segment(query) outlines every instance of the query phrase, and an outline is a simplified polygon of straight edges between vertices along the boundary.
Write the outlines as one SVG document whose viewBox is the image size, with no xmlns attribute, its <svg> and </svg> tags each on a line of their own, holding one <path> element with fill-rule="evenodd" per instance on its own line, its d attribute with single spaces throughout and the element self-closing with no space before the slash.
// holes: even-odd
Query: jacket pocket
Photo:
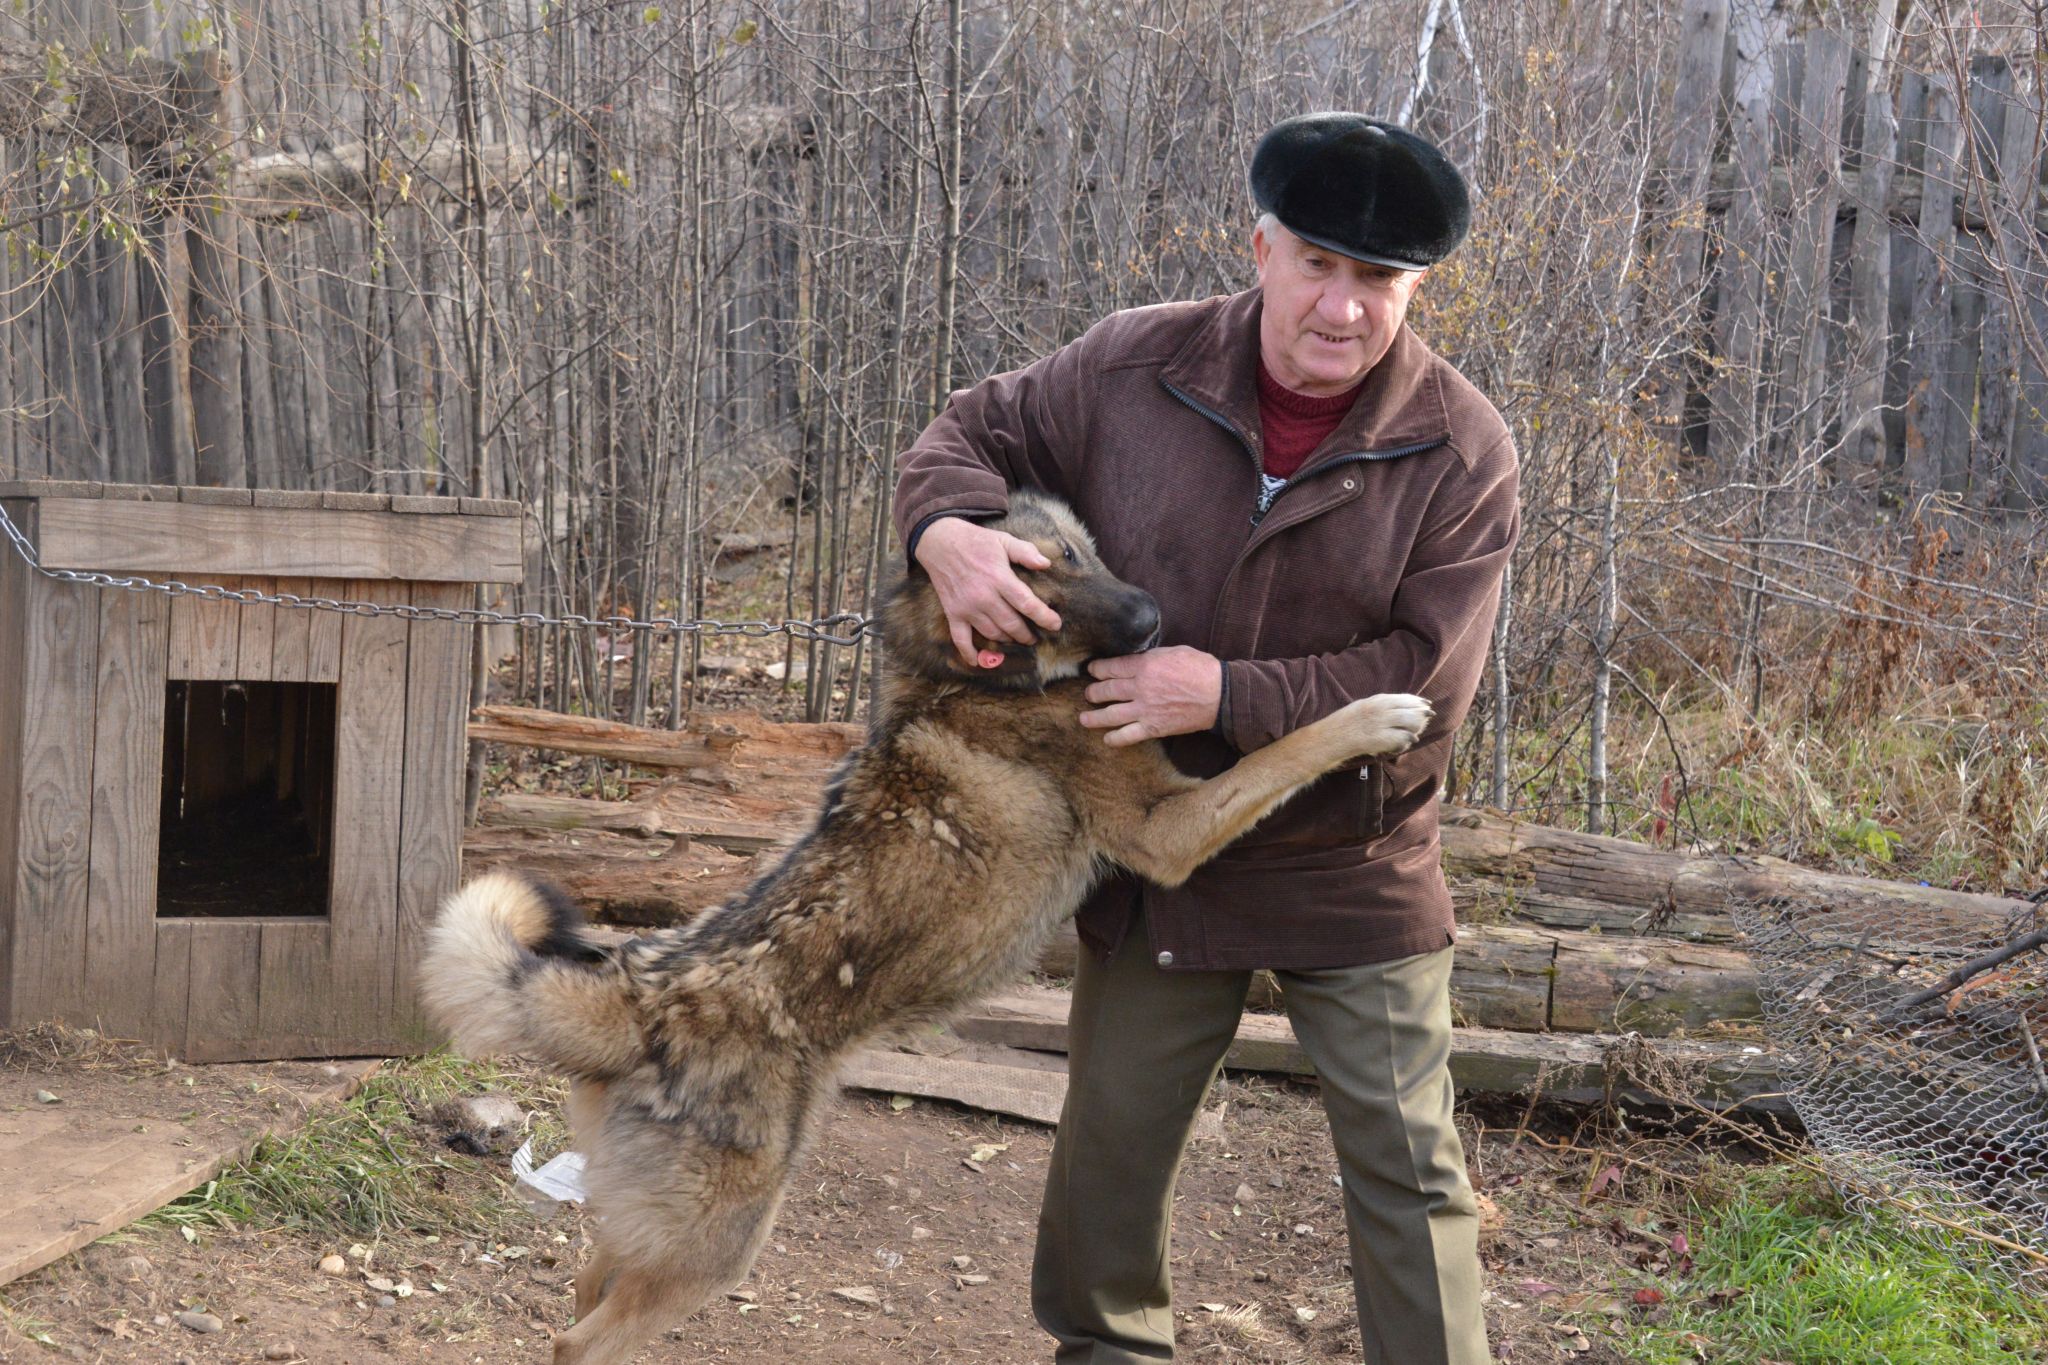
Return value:
<svg viewBox="0 0 2048 1365">
<path fill-rule="evenodd" d="M 1368 762 L 1356 770 L 1355 779 L 1360 790 L 1358 804 L 1360 814 L 1359 837 L 1365 840 L 1376 840 L 1385 834 L 1385 807 L 1387 782 L 1385 764 L 1377 762 Z"/>
</svg>

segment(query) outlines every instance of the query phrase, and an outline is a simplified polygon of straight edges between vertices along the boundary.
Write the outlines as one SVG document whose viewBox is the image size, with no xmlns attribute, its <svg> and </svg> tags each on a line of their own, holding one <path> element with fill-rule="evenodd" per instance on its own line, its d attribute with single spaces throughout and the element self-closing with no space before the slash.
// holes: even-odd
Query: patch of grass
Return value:
<svg viewBox="0 0 2048 1365">
<path fill-rule="evenodd" d="M 1630 1342 L 1631 1358 L 1652 1365 L 1690 1365 L 1701 1360 L 1747 1365 L 1770 1361 L 1793 1365 L 2018 1365 L 2048 1359 L 2048 1307 L 2025 1295 L 1944 1236 L 1913 1228 L 1882 1214 L 1869 1218 L 1847 1209 L 1823 1178 L 1796 1166 L 1736 1170 L 1727 1166 L 1706 1174 L 1692 1196 L 1694 1273 L 1670 1297 L 1675 1310 L 1667 1320 L 1639 1329 Z"/>
<path fill-rule="evenodd" d="M 364 1240 L 407 1229 L 481 1236 L 526 1214 L 511 1193 L 503 1164 L 459 1155 L 445 1147 L 427 1117 L 436 1105 L 460 1095 L 490 1090 L 505 1093 L 535 1113 L 536 1148 L 550 1150 L 563 1146 L 567 1135 L 559 1120 L 560 1084 L 542 1075 L 440 1054 L 385 1065 L 348 1104 L 318 1113 L 296 1133 L 264 1143 L 250 1160 L 230 1168 L 214 1181 L 142 1220 L 143 1225 L 179 1227 L 190 1236 L 211 1228 L 285 1227 Z"/>
</svg>

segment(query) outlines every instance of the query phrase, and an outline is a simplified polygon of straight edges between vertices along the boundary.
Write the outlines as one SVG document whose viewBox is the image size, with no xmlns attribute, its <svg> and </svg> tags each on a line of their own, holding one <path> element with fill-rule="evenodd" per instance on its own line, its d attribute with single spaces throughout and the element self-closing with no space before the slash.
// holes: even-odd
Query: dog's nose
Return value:
<svg viewBox="0 0 2048 1365">
<path fill-rule="evenodd" d="M 1161 617 L 1157 602 L 1149 593 L 1139 592 L 1134 595 L 1127 616 L 1128 638 L 1140 641 L 1132 652 L 1142 652 L 1156 644 L 1161 632 Z"/>
</svg>

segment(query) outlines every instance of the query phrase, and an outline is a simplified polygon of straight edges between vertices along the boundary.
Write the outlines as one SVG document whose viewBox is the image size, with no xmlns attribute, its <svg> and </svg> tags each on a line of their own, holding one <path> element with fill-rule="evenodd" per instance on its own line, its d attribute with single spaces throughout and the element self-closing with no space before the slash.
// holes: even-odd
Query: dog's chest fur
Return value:
<svg viewBox="0 0 2048 1365">
<path fill-rule="evenodd" d="M 707 911 L 686 927 L 640 940 L 622 957 L 658 1024 L 649 1032 L 672 1049 L 694 1051 L 695 1040 L 758 1040 L 774 1049 L 833 1056 L 884 1029 L 933 1019 L 1027 971 L 1056 927 L 1077 907 L 1099 871 L 1097 852 L 1072 784 L 1115 782 L 1121 759 L 1078 723 L 1079 683 L 1036 697 L 994 697 L 944 688 L 900 699 L 891 724 L 838 774 L 816 824 L 775 869 L 737 901 Z"/>
</svg>

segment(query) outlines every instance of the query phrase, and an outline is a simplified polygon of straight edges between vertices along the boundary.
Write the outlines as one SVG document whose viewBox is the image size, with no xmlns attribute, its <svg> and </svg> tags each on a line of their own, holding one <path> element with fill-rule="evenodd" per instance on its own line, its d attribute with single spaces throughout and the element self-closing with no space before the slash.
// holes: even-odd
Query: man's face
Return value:
<svg viewBox="0 0 2048 1365">
<path fill-rule="evenodd" d="M 1308 243 L 1277 223 L 1254 231 L 1253 246 L 1264 297 L 1261 325 L 1262 356 L 1268 371 L 1286 388 L 1311 396 L 1334 396 L 1354 386 L 1386 353 L 1426 272 L 1368 264 Z"/>
</svg>

